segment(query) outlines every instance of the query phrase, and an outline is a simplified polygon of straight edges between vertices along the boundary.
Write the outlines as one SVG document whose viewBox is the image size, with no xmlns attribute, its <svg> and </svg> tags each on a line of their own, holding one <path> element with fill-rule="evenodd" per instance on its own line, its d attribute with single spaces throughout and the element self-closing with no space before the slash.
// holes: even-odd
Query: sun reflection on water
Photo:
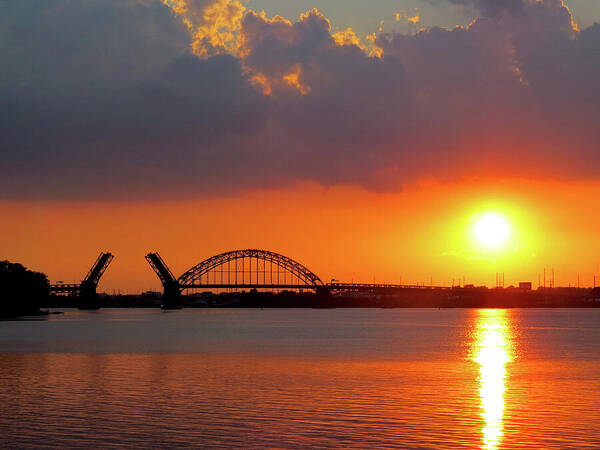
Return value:
<svg viewBox="0 0 600 450">
<path fill-rule="evenodd" d="M 479 310 L 478 314 L 474 347 L 475 360 L 480 366 L 479 390 L 482 413 L 485 424 L 483 429 L 484 449 L 497 449 L 501 442 L 504 432 L 503 418 L 505 406 L 504 394 L 506 389 L 506 377 L 507 373 L 506 364 L 512 360 L 511 340 L 512 342 L 511 330 L 506 310 Z"/>
</svg>

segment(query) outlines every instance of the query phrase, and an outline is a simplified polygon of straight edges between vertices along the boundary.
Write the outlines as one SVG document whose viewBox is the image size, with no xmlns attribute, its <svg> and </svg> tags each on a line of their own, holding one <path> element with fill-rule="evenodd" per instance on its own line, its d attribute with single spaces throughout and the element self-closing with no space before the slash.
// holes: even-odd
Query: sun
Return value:
<svg viewBox="0 0 600 450">
<path fill-rule="evenodd" d="M 473 228 L 473 233 L 477 241 L 482 245 L 489 248 L 496 248 L 506 243 L 510 235 L 510 227 L 508 223 L 501 215 L 494 213 L 487 213 L 480 217 L 475 224 Z"/>
</svg>

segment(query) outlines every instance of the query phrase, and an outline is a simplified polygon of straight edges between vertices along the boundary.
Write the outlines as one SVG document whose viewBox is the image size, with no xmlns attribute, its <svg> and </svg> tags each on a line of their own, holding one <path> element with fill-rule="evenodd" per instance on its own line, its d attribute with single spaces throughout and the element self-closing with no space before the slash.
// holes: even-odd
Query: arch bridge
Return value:
<svg viewBox="0 0 600 450">
<path fill-rule="evenodd" d="M 189 289 L 262 289 L 313 290 L 320 293 L 328 290 L 320 278 L 306 267 L 298 262 L 286 256 L 270 251 L 254 249 L 230 251 L 213 256 L 192 267 L 178 278 L 176 278 L 158 253 L 147 253 L 146 259 L 161 281 L 164 291 L 164 301 L 163 308 L 168 309 L 181 307 L 180 296 L 183 291 Z"/>
</svg>

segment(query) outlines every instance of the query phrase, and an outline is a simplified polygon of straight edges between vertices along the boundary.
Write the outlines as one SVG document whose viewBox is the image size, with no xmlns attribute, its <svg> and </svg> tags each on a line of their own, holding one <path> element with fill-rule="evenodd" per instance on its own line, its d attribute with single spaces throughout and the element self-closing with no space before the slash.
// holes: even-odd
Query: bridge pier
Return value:
<svg viewBox="0 0 600 450">
<path fill-rule="evenodd" d="M 322 297 L 330 297 L 331 295 L 331 291 L 329 287 L 327 286 L 319 286 L 316 288 L 316 292 L 317 296 Z"/>
<path fill-rule="evenodd" d="M 163 286 L 163 297 L 161 307 L 161 309 L 166 310 L 171 310 L 182 309 L 182 298 L 180 289 L 178 283 L 174 282 L 175 283 L 168 283 Z"/>
<path fill-rule="evenodd" d="M 161 309 L 166 310 L 182 309 L 181 289 L 178 280 L 176 280 L 171 271 L 158 253 L 147 253 L 146 259 L 159 278 L 163 287 L 163 300 L 161 305 Z"/>
<path fill-rule="evenodd" d="M 97 293 L 96 289 L 96 285 L 83 281 L 79 287 L 78 302 L 78 309 L 83 310 L 96 310 L 100 308 L 100 302 Z"/>
</svg>

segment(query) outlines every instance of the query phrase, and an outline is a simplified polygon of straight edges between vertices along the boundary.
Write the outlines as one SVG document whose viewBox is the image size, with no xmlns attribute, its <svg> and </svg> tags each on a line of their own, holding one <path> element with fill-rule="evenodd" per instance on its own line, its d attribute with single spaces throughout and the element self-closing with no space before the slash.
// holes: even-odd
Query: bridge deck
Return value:
<svg viewBox="0 0 600 450">
<path fill-rule="evenodd" d="M 53 294 L 69 294 L 78 293 L 80 289 L 80 284 L 52 284 L 54 285 L 50 285 L 50 292 Z"/>
<path fill-rule="evenodd" d="M 391 284 L 355 283 L 330 283 L 323 286 L 317 285 L 278 284 L 238 284 L 214 283 L 212 284 L 194 284 L 180 285 L 180 289 L 207 289 L 205 290 L 215 289 L 289 289 L 314 290 L 321 287 L 326 288 L 332 291 L 362 291 L 385 290 L 408 289 L 431 290 L 448 290 L 452 287 L 440 286 L 408 285 Z"/>
<path fill-rule="evenodd" d="M 260 289 L 300 289 L 313 290 L 321 286 L 300 285 L 292 284 L 223 284 L 191 284 L 187 285 L 180 285 L 180 289 L 253 289 L 251 288 Z"/>
<path fill-rule="evenodd" d="M 327 286 L 330 290 L 363 290 L 402 289 L 436 290 L 449 290 L 453 287 L 443 286 L 418 285 L 375 283 L 343 283 L 337 282 L 335 283 L 328 283 Z"/>
</svg>

